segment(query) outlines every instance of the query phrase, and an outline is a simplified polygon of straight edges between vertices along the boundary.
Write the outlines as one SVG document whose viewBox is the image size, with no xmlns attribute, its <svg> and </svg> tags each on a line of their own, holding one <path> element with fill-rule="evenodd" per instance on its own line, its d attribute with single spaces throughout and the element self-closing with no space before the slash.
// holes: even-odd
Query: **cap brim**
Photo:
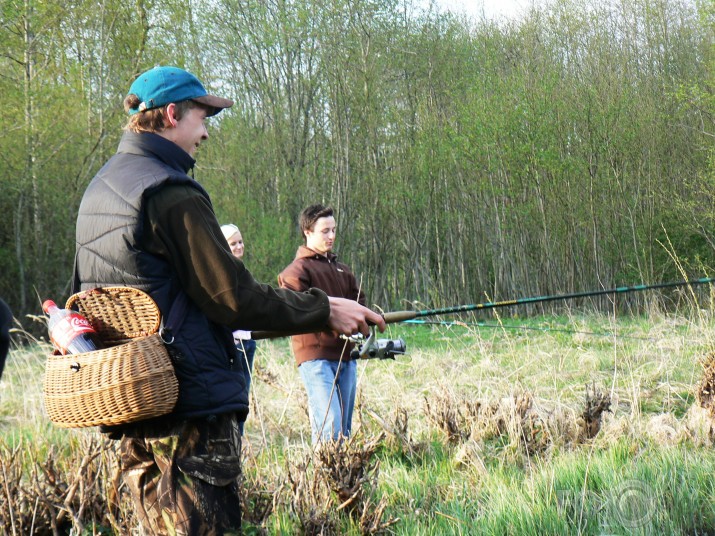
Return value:
<svg viewBox="0 0 715 536">
<path fill-rule="evenodd" d="M 224 109 L 233 106 L 234 102 L 233 100 L 219 97 L 212 95 L 205 95 L 205 96 L 193 98 L 192 100 L 211 107 L 215 110 L 208 115 L 215 115 Z"/>
</svg>

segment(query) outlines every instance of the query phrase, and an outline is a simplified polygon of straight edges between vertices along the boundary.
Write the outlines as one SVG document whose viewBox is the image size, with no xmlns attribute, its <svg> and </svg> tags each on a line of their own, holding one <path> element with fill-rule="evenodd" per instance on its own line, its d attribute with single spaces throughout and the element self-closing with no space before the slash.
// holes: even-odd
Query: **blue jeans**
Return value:
<svg viewBox="0 0 715 536">
<path fill-rule="evenodd" d="M 250 390 L 252 371 L 256 346 L 256 341 L 251 339 L 237 339 L 236 347 L 237 351 L 237 357 L 239 364 L 244 376 L 247 389 L 247 394 L 250 402 Z M 243 436 L 244 431 L 244 423 L 242 420 L 239 424 L 240 433 Z"/>
<path fill-rule="evenodd" d="M 357 376 L 356 372 L 357 366 L 355 361 L 340 362 L 320 359 L 303 362 L 298 368 L 308 396 L 309 413 L 312 432 L 312 443 L 316 444 L 319 440 L 337 440 L 341 434 L 346 437 L 350 435 L 353 410 L 355 401 Z"/>
</svg>

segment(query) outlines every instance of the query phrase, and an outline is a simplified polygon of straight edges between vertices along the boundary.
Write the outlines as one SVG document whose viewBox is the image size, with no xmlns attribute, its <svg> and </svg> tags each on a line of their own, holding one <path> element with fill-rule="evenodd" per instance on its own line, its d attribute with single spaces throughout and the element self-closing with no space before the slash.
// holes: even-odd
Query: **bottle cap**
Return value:
<svg viewBox="0 0 715 536">
<path fill-rule="evenodd" d="M 57 307 L 55 302 L 49 299 L 42 303 L 42 308 L 45 313 L 48 313 L 49 309 L 53 307 Z"/>
</svg>

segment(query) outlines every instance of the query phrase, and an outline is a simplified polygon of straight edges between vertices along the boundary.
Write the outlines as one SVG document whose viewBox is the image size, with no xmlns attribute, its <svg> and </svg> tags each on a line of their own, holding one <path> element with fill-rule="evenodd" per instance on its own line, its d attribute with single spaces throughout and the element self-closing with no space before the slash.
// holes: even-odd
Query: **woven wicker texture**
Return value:
<svg viewBox="0 0 715 536">
<path fill-rule="evenodd" d="M 126 287 L 106 287 L 73 295 L 67 302 L 67 307 L 79 310 L 94 326 L 107 348 L 82 354 L 49 356 L 45 368 L 44 391 L 45 407 L 50 420 L 59 426 L 75 428 L 103 425 L 119 425 L 162 415 L 172 411 L 178 396 L 178 384 L 168 352 L 158 333 L 160 314 L 157 306 L 146 293 Z"/>
<path fill-rule="evenodd" d="M 160 325 L 160 313 L 156 304 L 149 295 L 137 289 L 126 287 L 104 287 L 81 292 L 70 296 L 66 303 L 66 308 L 77 310 L 89 320 L 100 337 L 107 346 L 128 341 L 140 337 L 144 337 L 157 332 Z"/>
</svg>

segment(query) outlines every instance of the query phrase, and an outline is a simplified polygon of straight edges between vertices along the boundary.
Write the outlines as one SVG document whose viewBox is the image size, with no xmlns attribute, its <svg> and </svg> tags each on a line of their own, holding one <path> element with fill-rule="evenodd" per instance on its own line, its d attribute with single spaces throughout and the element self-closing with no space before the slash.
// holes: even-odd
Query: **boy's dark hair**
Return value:
<svg viewBox="0 0 715 536">
<path fill-rule="evenodd" d="M 299 224 L 302 236 L 305 238 L 304 231 L 312 231 L 317 220 L 324 217 L 330 217 L 334 215 L 334 211 L 332 207 L 327 207 L 321 204 L 314 204 L 306 208 L 300 213 L 299 220 Z"/>
</svg>

